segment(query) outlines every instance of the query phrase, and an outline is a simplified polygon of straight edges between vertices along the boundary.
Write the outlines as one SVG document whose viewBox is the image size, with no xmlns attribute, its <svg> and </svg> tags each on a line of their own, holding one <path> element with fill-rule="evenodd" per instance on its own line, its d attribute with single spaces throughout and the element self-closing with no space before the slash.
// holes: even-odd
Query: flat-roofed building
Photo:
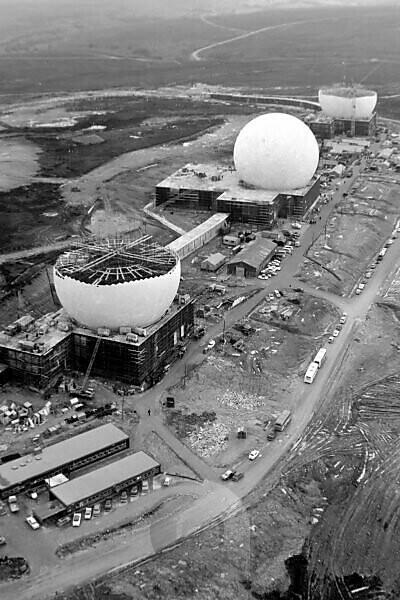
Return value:
<svg viewBox="0 0 400 600">
<path fill-rule="evenodd" d="M 228 228 L 229 214 L 223 213 L 214 214 L 198 226 L 187 232 L 168 244 L 167 248 L 174 252 L 182 259 L 189 255 L 196 250 L 200 248 L 216 237 L 221 233 L 225 232 Z"/>
<path fill-rule="evenodd" d="M 52 489 L 49 494 L 63 505 L 67 512 L 72 512 L 105 499 L 160 473 L 162 468 L 159 463 L 143 451 L 139 451 L 71 480 Z"/>
<path fill-rule="evenodd" d="M 37 488 L 45 484 L 45 480 L 61 473 L 68 476 L 71 472 L 129 448 L 129 437 L 122 431 L 111 424 L 105 424 L 50 446 L 43 448 L 40 454 L 27 455 L 0 465 L 0 497 L 5 499 L 8 495 L 21 493 L 27 490 Z"/>
<path fill-rule="evenodd" d="M 284 218 L 293 217 L 300 220 L 320 193 L 320 184 L 319 177 L 314 177 L 305 188 L 274 191 L 248 186 L 241 180 L 237 171 L 229 164 L 190 164 L 186 165 L 156 185 L 155 204 L 160 205 L 165 203 L 176 208 L 194 209 L 222 213 L 228 213 L 233 221 L 247 224 L 257 229 L 273 228 L 280 216 Z"/>
<path fill-rule="evenodd" d="M 42 317 L 36 320 L 30 315 L 21 318 L 10 325 L 0 332 L 0 361 L 7 365 L 11 378 L 41 387 L 48 385 L 61 374 L 64 370 L 72 367 L 72 341 L 69 329 L 64 322 L 62 309 L 56 312 Z"/>
</svg>

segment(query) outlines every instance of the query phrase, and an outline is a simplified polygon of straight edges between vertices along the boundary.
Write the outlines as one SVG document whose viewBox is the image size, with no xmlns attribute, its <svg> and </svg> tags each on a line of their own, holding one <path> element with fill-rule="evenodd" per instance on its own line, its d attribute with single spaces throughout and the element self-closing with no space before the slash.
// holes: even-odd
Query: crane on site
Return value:
<svg viewBox="0 0 400 600">
<path fill-rule="evenodd" d="M 90 388 L 87 388 L 87 384 L 95 361 L 102 339 L 99 335 L 96 340 L 94 348 L 87 367 L 82 384 L 79 388 L 73 391 L 73 395 L 74 395 L 80 398 L 88 399 L 92 399 L 94 396 L 94 390 Z"/>
</svg>

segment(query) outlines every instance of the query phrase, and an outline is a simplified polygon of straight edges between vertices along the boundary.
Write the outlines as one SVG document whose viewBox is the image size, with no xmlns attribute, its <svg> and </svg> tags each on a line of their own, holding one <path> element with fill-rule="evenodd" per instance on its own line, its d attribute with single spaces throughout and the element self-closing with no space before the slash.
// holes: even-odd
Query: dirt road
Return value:
<svg viewBox="0 0 400 600">
<path fill-rule="evenodd" d="M 214 48 L 225 45 L 257 35 L 268 31 L 288 28 L 289 27 L 301 23 L 305 23 L 305 21 L 300 21 L 298 22 L 292 22 L 271 26 L 264 27 L 259 29 L 248 32 L 242 33 L 233 37 L 227 39 L 207 45 L 198 49 L 191 53 L 190 60 L 197 61 L 201 61 L 202 59 L 201 55 L 205 52 Z"/>
</svg>

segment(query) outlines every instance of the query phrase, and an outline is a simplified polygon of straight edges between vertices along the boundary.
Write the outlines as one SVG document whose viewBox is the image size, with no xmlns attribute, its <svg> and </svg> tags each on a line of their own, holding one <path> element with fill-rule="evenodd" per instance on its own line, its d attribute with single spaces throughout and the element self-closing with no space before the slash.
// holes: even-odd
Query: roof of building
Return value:
<svg viewBox="0 0 400 600">
<path fill-rule="evenodd" d="M 346 142 L 339 142 L 328 140 L 325 145 L 330 148 L 331 152 L 336 154 L 349 153 L 361 153 L 365 147 L 362 145 L 354 144 Z"/>
<path fill-rule="evenodd" d="M 225 213 L 215 213 L 209 218 L 198 226 L 187 232 L 170 243 L 167 247 L 172 251 L 177 252 L 191 242 L 201 237 L 214 228 L 225 223 L 229 217 L 229 214 Z"/>
<path fill-rule="evenodd" d="M 221 193 L 232 185 L 237 178 L 236 172 L 233 166 L 213 163 L 199 164 L 188 163 L 159 183 L 158 182 L 157 187 L 179 189 L 189 189 L 215 191 Z"/>
<path fill-rule="evenodd" d="M 7 335 L 4 331 L 0 331 L 0 347 L 5 347 L 16 350 L 23 351 L 23 347 L 21 347 L 21 343 L 32 340 L 35 345 L 35 355 L 44 355 L 49 352 L 59 343 L 69 336 L 70 332 L 62 331 L 57 326 L 57 322 L 64 322 L 69 319 L 62 308 L 54 313 L 50 313 L 36 320 L 32 320 L 26 321 L 27 327 L 22 331 L 17 332 L 13 335 Z M 18 322 L 22 321 L 19 318 Z"/>
<path fill-rule="evenodd" d="M 276 244 L 267 238 L 259 237 L 255 241 L 251 242 L 242 250 L 229 261 L 229 264 L 245 263 L 252 267 L 258 269 L 276 248 Z"/>
<path fill-rule="evenodd" d="M 143 451 L 139 451 L 111 463 L 105 466 L 85 474 L 59 486 L 52 490 L 52 494 L 61 502 L 66 506 L 70 506 L 79 501 L 93 496 L 102 491 L 122 483 L 131 478 L 137 477 L 150 470 L 159 466 L 159 463 Z"/>
<path fill-rule="evenodd" d="M 216 253 L 211 254 L 202 262 L 206 262 L 209 264 L 214 265 L 218 265 L 226 260 L 226 256 L 223 254 L 218 252 Z"/>
<path fill-rule="evenodd" d="M 193 164 L 189 163 L 159 183 L 156 187 L 189 190 L 201 190 L 219 193 L 218 200 L 232 201 L 237 200 L 241 202 L 256 203 L 264 204 L 269 203 L 273 203 L 279 194 L 303 196 L 314 184 L 319 177 L 314 177 L 306 187 L 297 189 L 279 191 L 248 187 L 241 182 L 238 172 L 231 165 L 215 164 Z"/>
<path fill-rule="evenodd" d="M 15 485 L 36 477 L 44 476 L 48 473 L 73 461 L 75 461 L 101 450 L 109 446 L 128 439 L 127 435 L 112 424 L 106 424 L 88 431 L 42 449 L 41 455 L 26 455 L 22 457 L 4 464 L 0 465 L 0 491 Z"/>
<path fill-rule="evenodd" d="M 392 148 L 385 148 L 378 153 L 378 157 L 381 158 L 386 159 L 391 157 L 394 151 L 394 149 Z"/>
</svg>

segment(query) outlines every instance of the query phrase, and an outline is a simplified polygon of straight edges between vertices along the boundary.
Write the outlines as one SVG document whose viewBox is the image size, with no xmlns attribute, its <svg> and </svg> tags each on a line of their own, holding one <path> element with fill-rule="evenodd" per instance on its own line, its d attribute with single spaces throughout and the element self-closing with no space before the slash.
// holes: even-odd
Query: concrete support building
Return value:
<svg viewBox="0 0 400 600">
<path fill-rule="evenodd" d="M 232 221 L 247 224 L 255 229 L 269 229 L 275 225 L 279 216 L 301 219 L 320 193 L 320 186 L 319 177 L 314 177 L 308 186 L 301 189 L 278 192 L 255 188 L 246 185 L 240 180 L 237 172 L 229 165 L 204 164 L 200 165 L 188 164 L 161 182 L 156 186 L 155 201 L 157 205 L 165 204 L 177 208 L 186 208 L 229 214 Z"/>
<path fill-rule="evenodd" d="M 140 335 L 133 333 L 129 327 L 121 328 L 124 333 L 107 330 L 99 331 L 76 326 L 62 310 L 47 317 L 47 327 L 44 333 L 42 327 L 43 319 L 31 322 L 28 330 L 17 332 L 11 336 L 4 332 L 0 333 L 0 362 L 9 367 L 10 378 L 42 388 L 52 385 L 65 370 L 73 369 L 85 372 L 89 364 L 95 349 L 97 340 L 101 337 L 92 367 L 91 373 L 139 386 L 145 383 L 151 384 L 160 379 L 165 366 L 175 359 L 179 343 L 190 335 L 194 324 L 194 300 L 186 297 L 181 304 L 178 295 L 175 301 L 160 320 L 146 328 L 138 328 Z M 33 345 L 26 346 L 26 335 L 34 339 Z"/>
<path fill-rule="evenodd" d="M 334 121 L 335 135 L 346 135 L 358 137 L 371 137 L 375 135 L 376 131 L 376 112 L 371 117 L 366 119 L 335 119 Z"/>
<path fill-rule="evenodd" d="M 158 381 L 164 372 L 165 367 L 176 359 L 179 344 L 187 339 L 193 330 L 194 320 L 194 299 L 185 299 L 185 304 L 174 303 L 163 318 L 156 323 L 142 330 L 140 335 L 132 333 L 115 333 L 101 339 L 92 368 L 92 374 L 103 376 L 138 386 L 146 383 L 150 385 Z M 99 336 L 96 332 L 82 328 L 74 328 L 73 333 L 74 363 L 75 369 L 85 372 L 91 359 Z"/>
</svg>

